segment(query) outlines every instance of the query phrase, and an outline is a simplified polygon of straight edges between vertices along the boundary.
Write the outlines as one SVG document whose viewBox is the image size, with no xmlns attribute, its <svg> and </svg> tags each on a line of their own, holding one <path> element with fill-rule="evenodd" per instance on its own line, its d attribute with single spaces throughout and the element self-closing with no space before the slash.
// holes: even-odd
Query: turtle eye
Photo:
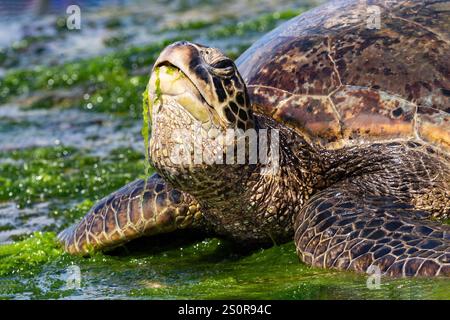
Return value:
<svg viewBox="0 0 450 320">
<path fill-rule="evenodd" d="M 232 61 L 228 59 L 224 59 L 224 60 L 219 61 L 213 64 L 212 67 L 218 69 L 234 68 L 233 67 L 233 63 Z"/>
<path fill-rule="evenodd" d="M 235 69 L 234 68 L 234 63 L 229 59 L 223 59 L 218 61 L 211 64 L 210 68 L 213 73 L 221 77 L 228 77 L 234 74 Z"/>
<path fill-rule="evenodd" d="M 208 69 L 214 74 L 220 77 L 228 77 L 234 74 L 235 70 L 234 64 L 232 60 L 223 55 L 221 51 L 215 48 L 207 48 L 200 51 L 204 61 L 207 65 Z"/>
</svg>

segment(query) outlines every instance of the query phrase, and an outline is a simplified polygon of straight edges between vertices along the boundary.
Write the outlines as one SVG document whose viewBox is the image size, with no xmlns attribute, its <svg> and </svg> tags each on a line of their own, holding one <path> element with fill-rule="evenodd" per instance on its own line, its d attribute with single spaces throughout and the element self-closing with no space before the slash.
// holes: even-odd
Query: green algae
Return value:
<svg viewBox="0 0 450 320">
<path fill-rule="evenodd" d="M 19 296 L 26 286 L 32 289 L 31 298 L 63 298 L 68 296 L 83 297 L 129 297 L 137 299 L 224 299 L 228 298 L 255 299 L 420 299 L 428 298 L 441 299 L 448 298 L 449 283 L 444 279 L 397 279 L 381 278 L 381 288 L 372 291 L 366 286 L 367 276 L 352 273 L 312 268 L 299 262 L 292 242 L 266 249 L 261 249 L 246 253 L 236 253 L 234 246 L 226 241 L 213 238 L 202 239 L 201 237 L 182 233 L 175 237 L 171 235 L 142 239 L 121 247 L 108 254 L 97 253 L 88 258 L 66 255 L 59 247 L 53 233 L 38 233 L 29 238 L 14 244 L 0 246 L 0 267 L 3 285 L 0 291 L 0 298 Z M 66 289 L 64 274 L 69 266 L 77 265 L 81 271 L 81 288 L 75 291 Z"/>
<path fill-rule="evenodd" d="M 18 160 L 0 163 L 0 186 L 0 200 L 9 201 L 15 201 L 22 206 L 34 203 L 58 199 L 80 199 L 89 195 L 97 195 L 101 197 L 143 175 L 141 170 L 144 166 L 142 153 L 122 148 L 114 151 L 105 158 L 89 155 L 86 151 L 64 146 L 56 146 L 54 147 L 31 148 L 20 150 L 15 150 L 8 152 L 0 151 L 0 159 Z"/>
<path fill-rule="evenodd" d="M 142 113 L 143 115 L 142 132 L 141 132 L 144 140 L 145 154 L 145 175 L 148 176 L 149 174 L 150 167 L 149 160 L 149 140 L 150 130 L 151 112 L 151 108 L 149 98 L 148 86 L 147 86 L 143 94 Z"/>
<path fill-rule="evenodd" d="M 99 112 L 122 113 L 127 113 L 135 118 L 140 116 L 141 101 L 138 92 L 143 92 L 148 81 L 149 71 L 144 74 L 132 75 L 135 71 L 144 68 L 149 68 L 155 60 L 162 49 L 180 38 L 172 38 L 141 47 L 133 47 L 107 55 L 73 62 L 69 62 L 61 65 L 50 67 L 39 66 L 31 69 L 21 69 L 8 72 L 0 81 L 0 103 L 4 103 L 15 97 L 28 95 L 32 92 L 37 92 L 45 90 L 54 90 L 58 88 L 72 88 L 76 86 L 82 87 L 86 93 L 77 99 L 73 99 L 73 105 L 87 109 L 92 109 Z M 44 103 L 40 106 L 46 108 L 50 107 L 49 103 Z"/>
<path fill-rule="evenodd" d="M 95 199 L 85 199 L 75 204 L 71 202 L 71 206 L 67 207 L 68 206 L 63 206 L 57 202 L 53 202 L 53 205 L 50 206 L 49 215 L 51 217 L 61 220 L 61 225 L 58 231 L 63 228 L 69 227 L 69 226 L 78 221 L 88 213 L 95 203 Z"/>
<path fill-rule="evenodd" d="M 105 39 L 104 39 L 103 43 L 108 47 L 119 47 L 124 46 L 131 37 L 130 35 L 120 34 L 118 34 Z"/>
<path fill-rule="evenodd" d="M 265 14 L 261 15 L 253 19 L 249 19 L 248 21 L 242 21 L 236 22 L 234 21 L 214 29 L 208 32 L 208 37 L 211 39 L 217 39 L 229 37 L 234 36 L 243 36 L 250 33 L 264 33 L 269 31 L 273 29 L 282 22 L 290 19 L 298 15 L 305 10 L 304 9 L 296 10 L 289 9 L 289 10 L 274 12 L 275 13 Z"/>
<path fill-rule="evenodd" d="M 28 276 L 33 275 L 38 267 L 53 260 L 63 254 L 63 251 L 57 243 L 55 238 L 55 234 L 50 232 L 46 233 L 36 232 L 30 237 L 22 241 L 10 244 L 0 246 L 0 276 L 3 276 L 11 274 L 19 274 L 23 276 Z"/>
<path fill-rule="evenodd" d="M 219 21 L 213 21 L 197 20 L 193 20 L 191 21 L 183 22 L 171 28 L 168 28 L 168 30 L 180 31 L 191 30 L 195 30 L 204 29 L 215 25 L 221 22 Z"/>
<path fill-rule="evenodd" d="M 122 26 L 123 24 L 123 23 L 119 17 L 114 17 L 112 18 L 107 20 L 106 24 L 105 22 L 105 27 L 108 29 L 116 29 Z"/>
<path fill-rule="evenodd" d="M 142 111 L 143 115 L 142 134 L 144 140 L 145 154 L 145 161 L 146 159 L 145 168 L 145 172 L 146 176 L 149 176 L 150 167 L 149 156 L 149 137 L 151 133 L 152 112 L 152 108 L 155 103 L 162 103 L 162 93 L 160 85 L 160 69 L 156 67 L 155 72 L 155 97 L 152 102 L 149 95 L 149 89 L 148 84 L 143 94 Z M 175 72 L 176 68 L 171 68 L 167 68 L 168 72 Z"/>
<path fill-rule="evenodd" d="M 163 104 L 161 87 L 160 84 L 160 68 L 156 68 L 155 71 L 155 78 L 156 76 L 155 83 L 155 97 L 153 102 L 152 100 L 152 105 L 156 104 L 157 103 Z M 171 70 L 171 68 L 168 68 L 168 70 Z"/>
<path fill-rule="evenodd" d="M 139 71 L 144 68 L 149 68 L 164 47 L 178 40 L 191 40 L 191 35 L 184 35 L 180 37 L 173 37 L 141 47 L 135 47 L 119 50 L 111 54 L 67 63 L 51 67 L 39 66 L 32 68 L 20 69 L 8 72 L 0 81 L 0 103 L 4 103 L 14 97 L 28 95 L 33 92 L 78 86 L 84 88 L 85 94 L 68 102 L 73 106 L 82 107 L 100 112 L 127 113 L 136 118 L 141 114 L 139 96 L 135 93 L 144 91 L 150 73 L 134 75 L 135 71 Z M 243 22 L 231 21 L 227 23 L 218 23 L 218 27 L 213 27 L 218 22 L 193 21 L 179 25 L 176 30 L 188 30 L 197 31 L 211 26 L 212 30 L 207 32 L 207 37 L 211 39 L 223 39 L 238 36 L 244 38 L 249 34 L 266 32 L 280 23 L 298 14 L 300 10 L 287 10 L 264 15 Z M 235 48 L 230 53 L 234 59 L 252 43 L 238 41 Z M 46 99 L 37 103 L 33 107 L 48 108 L 60 102 Z"/>
<path fill-rule="evenodd" d="M 301 9 L 288 9 L 271 13 L 262 14 L 258 16 L 245 19 L 237 19 L 234 17 L 230 17 L 224 16 L 216 20 L 191 20 L 186 22 L 182 22 L 174 26 L 161 30 L 161 32 L 170 31 L 193 31 L 193 35 L 197 31 L 203 31 L 207 28 L 206 35 L 209 39 L 225 39 L 232 36 L 247 36 L 253 33 L 264 33 L 276 27 L 281 23 L 294 17 L 305 11 L 305 7 Z"/>
</svg>

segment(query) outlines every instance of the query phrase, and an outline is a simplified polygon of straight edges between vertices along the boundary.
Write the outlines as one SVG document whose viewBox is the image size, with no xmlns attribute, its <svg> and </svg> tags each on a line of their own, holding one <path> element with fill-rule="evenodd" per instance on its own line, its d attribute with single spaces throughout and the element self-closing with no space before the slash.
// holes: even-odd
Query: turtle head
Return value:
<svg viewBox="0 0 450 320">
<path fill-rule="evenodd" d="M 176 187 L 192 194 L 196 191 L 207 189 L 211 190 L 214 183 L 218 183 L 218 178 L 212 179 L 223 171 L 230 175 L 235 171 L 218 165 L 225 162 L 219 160 L 233 145 L 234 138 L 230 139 L 230 132 L 234 134 L 254 128 L 254 119 L 251 110 L 245 84 L 233 61 L 216 49 L 187 42 L 177 42 L 164 49 L 154 65 L 148 88 L 150 105 L 151 133 L 148 151 L 149 159 L 154 168 Z"/>
<path fill-rule="evenodd" d="M 159 109 L 151 111 L 154 113 L 163 112 L 165 102 L 177 105 L 187 111 L 194 121 L 200 124 L 205 128 L 210 127 L 225 129 L 233 129 L 238 128 L 244 130 L 254 127 L 254 125 L 245 84 L 233 61 L 217 49 L 183 41 L 179 41 L 169 46 L 164 49 L 155 63 L 150 81 L 149 93 L 153 101 L 161 99 Z"/>
</svg>

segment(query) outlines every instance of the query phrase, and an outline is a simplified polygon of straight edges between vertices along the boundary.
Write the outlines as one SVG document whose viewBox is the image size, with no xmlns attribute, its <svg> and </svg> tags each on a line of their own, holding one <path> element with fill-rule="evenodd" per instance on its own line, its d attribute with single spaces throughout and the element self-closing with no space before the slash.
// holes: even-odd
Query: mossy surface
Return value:
<svg viewBox="0 0 450 320">
<path fill-rule="evenodd" d="M 133 117 L 140 117 L 141 98 L 137 92 L 143 92 L 147 83 L 151 65 L 161 50 L 169 44 L 180 39 L 172 38 L 146 46 L 133 48 L 105 56 L 75 62 L 71 62 L 55 67 L 39 67 L 14 71 L 6 74 L 0 81 L 0 103 L 9 101 L 12 97 L 28 95 L 44 90 L 49 91 L 62 88 L 82 87 L 85 93 L 78 96 L 72 97 L 72 106 L 99 112 L 127 113 Z M 33 106 L 47 108 L 55 106 L 46 100 Z M 146 68 L 147 72 L 142 75 L 133 75 L 133 70 Z"/>
<path fill-rule="evenodd" d="M 143 92 L 147 83 L 151 65 L 165 46 L 178 40 L 194 40 L 205 37 L 211 40 L 219 40 L 226 43 L 232 40 L 233 44 L 225 48 L 228 54 L 234 58 L 247 48 L 256 37 L 263 34 L 282 22 L 293 17 L 303 10 L 284 10 L 262 15 L 241 22 L 234 19 L 225 19 L 223 25 L 214 23 L 207 23 L 195 21 L 180 24 L 173 27 L 167 38 L 144 46 L 123 47 L 115 52 L 102 56 L 70 62 L 51 67 L 41 65 L 31 68 L 23 68 L 8 72 L 0 79 L 0 103 L 5 103 L 16 97 L 29 96 L 44 91 L 50 91 L 63 88 L 67 89 L 75 87 L 81 88 L 80 94 L 72 96 L 64 101 L 65 105 L 101 112 L 124 113 L 136 118 L 142 115 L 140 97 L 135 92 Z M 50 95 L 42 99 L 38 99 L 31 105 L 35 108 L 49 108 L 62 105 L 61 101 Z M 174 30 L 179 31 L 178 35 L 172 36 Z M 213 27 L 202 32 L 198 29 Z M 187 29 L 192 32 L 183 34 Z"/>
<path fill-rule="evenodd" d="M 45 264 L 53 260 L 58 256 L 62 255 L 62 251 L 55 240 L 55 236 L 54 233 L 36 233 L 25 240 L 8 245 L 0 246 L 0 276 L 4 276 L 12 274 L 19 274 L 23 276 L 33 276 L 36 269 Z"/>
<path fill-rule="evenodd" d="M 252 299 L 442 299 L 448 298 L 449 282 L 444 279 L 394 279 L 382 278 L 380 288 L 369 290 L 367 286 L 367 277 L 350 273 L 312 268 L 299 263 L 293 242 L 267 249 L 261 249 L 243 254 L 237 254 L 232 245 L 222 240 L 211 238 L 202 239 L 188 234 L 179 235 L 176 239 L 171 236 L 165 236 L 137 241 L 107 254 L 96 254 L 88 258 L 67 255 L 57 246 L 54 233 L 37 233 L 22 241 L 0 247 L 0 263 L 1 275 L 0 298 L 24 297 L 28 295 L 35 298 L 89 298 L 176 299 L 225 299 L 229 298 Z M 80 288 L 68 288 L 67 280 L 68 272 L 73 265 L 80 269 L 81 284 Z"/>
<path fill-rule="evenodd" d="M 311 6 L 312 2 L 284 0 L 276 1 L 233 1 L 178 0 L 171 5 L 171 15 L 166 15 L 168 9 L 165 1 L 156 1 L 147 7 L 133 7 L 131 0 L 126 10 L 110 12 L 105 9 L 104 16 L 84 14 L 83 33 L 87 36 L 94 28 L 103 28 L 100 48 L 94 47 L 90 54 L 78 54 L 60 61 L 58 52 L 52 52 L 50 48 L 67 45 L 77 35 L 66 29 L 64 17 L 54 17 L 48 27 L 51 31 L 28 35 L 7 48 L 0 49 L 0 68 L 7 68 L 0 76 L 0 299 L 89 299 L 96 298 L 119 299 L 226 299 L 449 299 L 450 284 L 444 279 L 382 279 L 380 290 L 371 290 L 366 287 L 367 276 L 350 273 L 311 268 L 299 262 L 292 242 L 277 246 L 243 253 L 232 243 L 208 236 L 184 232 L 137 240 L 106 253 L 97 253 L 87 258 L 69 255 L 63 252 L 56 239 L 57 233 L 78 220 L 100 199 L 128 183 L 151 174 L 152 170 L 144 156 L 148 143 L 151 107 L 146 86 L 153 62 L 164 47 L 175 40 L 190 40 L 218 47 L 234 59 L 263 34 Z M 72 267 L 79 268 L 81 277 L 80 288 L 75 288 L 67 281 Z M 91 41 L 82 50 L 88 52 Z M 143 121 L 142 137 L 138 135 Z"/>
<path fill-rule="evenodd" d="M 143 102 L 142 111 L 142 117 L 143 121 L 142 126 L 142 135 L 144 140 L 145 166 L 145 172 L 148 176 L 150 168 L 148 151 L 149 149 L 150 124 L 151 120 L 151 108 L 150 103 L 152 103 L 149 98 L 148 87 L 149 86 L 147 86 L 143 94 L 143 99 L 142 97 Z"/>
<path fill-rule="evenodd" d="M 144 167 L 143 154 L 129 149 L 124 149 L 113 150 L 109 156 L 102 158 L 89 155 L 72 147 L 57 146 L 53 147 L 33 148 L 8 152 L 0 152 L 0 159 L 4 160 L 8 159 L 13 161 L 0 163 L 1 180 L 0 200 L 7 201 L 14 201 L 21 206 L 38 202 L 60 199 L 82 199 L 88 195 L 93 199 L 99 199 L 95 195 L 105 195 L 122 186 L 125 181 L 131 182 L 135 178 L 144 175 Z"/>
</svg>

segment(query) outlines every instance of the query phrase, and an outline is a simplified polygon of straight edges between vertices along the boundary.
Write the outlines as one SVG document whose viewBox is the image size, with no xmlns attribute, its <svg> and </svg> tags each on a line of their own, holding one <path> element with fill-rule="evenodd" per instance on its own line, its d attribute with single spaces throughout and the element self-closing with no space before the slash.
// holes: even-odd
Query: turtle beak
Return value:
<svg viewBox="0 0 450 320">
<path fill-rule="evenodd" d="M 171 66 L 181 71 L 192 83 L 209 106 L 213 105 L 214 97 L 210 83 L 209 73 L 206 67 L 200 52 L 203 46 L 185 41 L 180 41 L 170 45 L 163 50 L 153 66 L 152 74 L 155 73 L 156 69 L 164 65 Z"/>
<path fill-rule="evenodd" d="M 211 116 L 210 106 L 206 103 L 198 90 L 188 78 L 178 69 L 170 65 L 163 64 L 156 68 L 150 79 L 149 91 L 150 99 L 156 103 L 152 103 L 155 107 L 154 111 L 156 114 L 163 108 L 165 103 L 175 102 L 186 110 L 196 119 L 202 123 L 210 122 Z"/>
<path fill-rule="evenodd" d="M 202 80 L 201 75 L 204 67 L 202 63 L 198 46 L 187 42 L 178 42 L 165 48 L 155 63 L 152 72 L 149 83 L 149 93 L 151 101 L 156 101 L 160 98 L 170 100 L 174 100 L 185 109 L 196 119 L 202 123 L 207 123 L 211 121 L 218 122 L 218 117 L 214 109 L 211 105 L 210 90 L 207 80 Z M 160 104 L 155 104 L 154 112 L 159 112 L 160 108 L 164 107 Z M 207 72 L 205 68 L 204 72 Z"/>
</svg>

